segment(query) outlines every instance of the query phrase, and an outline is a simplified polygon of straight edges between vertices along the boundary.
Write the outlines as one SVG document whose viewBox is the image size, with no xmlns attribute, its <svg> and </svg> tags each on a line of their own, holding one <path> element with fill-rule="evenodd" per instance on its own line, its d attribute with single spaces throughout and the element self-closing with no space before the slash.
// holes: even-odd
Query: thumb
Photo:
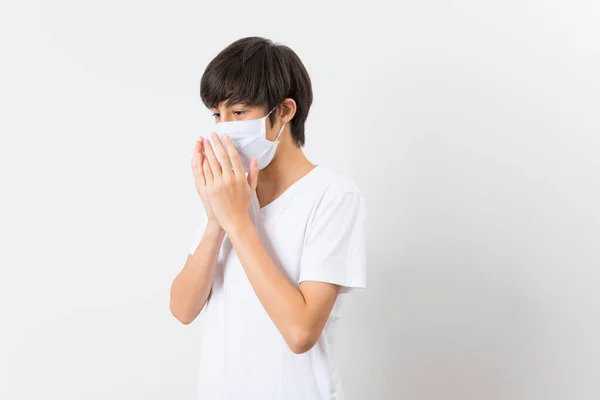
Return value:
<svg viewBox="0 0 600 400">
<path fill-rule="evenodd" d="M 252 191 L 254 192 L 256 190 L 259 172 L 258 165 L 257 157 L 253 157 L 253 159 L 252 159 L 249 167 L 249 171 L 247 179 Z"/>
</svg>

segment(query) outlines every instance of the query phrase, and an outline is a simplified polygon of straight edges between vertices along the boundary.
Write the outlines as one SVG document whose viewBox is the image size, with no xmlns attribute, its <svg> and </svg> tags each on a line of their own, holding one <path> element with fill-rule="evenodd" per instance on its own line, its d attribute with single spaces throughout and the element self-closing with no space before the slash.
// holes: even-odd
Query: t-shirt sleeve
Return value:
<svg viewBox="0 0 600 400">
<path fill-rule="evenodd" d="M 365 230 L 365 205 L 362 195 L 357 192 L 339 194 L 329 200 L 322 200 L 307 231 L 302 253 L 300 265 L 299 283 L 305 281 L 316 281 L 332 283 L 341 286 L 340 293 L 346 293 L 364 289 L 366 285 Z"/>
<path fill-rule="evenodd" d="M 201 213 L 198 223 L 198 228 L 197 228 L 191 243 L 190 242 L 189 255 L 193 255 L 199 244 L 204 234 L 205 229 L 207 224 L 207 218 L 203 209 Z"/>
</svg>

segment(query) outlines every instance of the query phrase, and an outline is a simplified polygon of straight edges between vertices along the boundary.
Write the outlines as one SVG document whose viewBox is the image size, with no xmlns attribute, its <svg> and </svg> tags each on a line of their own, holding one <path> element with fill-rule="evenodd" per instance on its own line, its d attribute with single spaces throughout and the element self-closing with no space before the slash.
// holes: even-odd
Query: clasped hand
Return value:
<svg viewBox="0 0 600 400">
<path fill-rule="evenodd" d="M 192 165 L 197 190 L 202 200 L 210 222 L 216 222 L 227 232 L 237 229 L 250 221 L 248 211 L 253 194 L 256 189 L 259 169 L 256 156 L 252 159 L 247 178 L 240 158 L 239 154 L 228 135 L 222 134 L 222 141 L 216 133 L 211 133 L 213 147 L 207 140 L 200 137 L 196 144 Z"/>
</svg>

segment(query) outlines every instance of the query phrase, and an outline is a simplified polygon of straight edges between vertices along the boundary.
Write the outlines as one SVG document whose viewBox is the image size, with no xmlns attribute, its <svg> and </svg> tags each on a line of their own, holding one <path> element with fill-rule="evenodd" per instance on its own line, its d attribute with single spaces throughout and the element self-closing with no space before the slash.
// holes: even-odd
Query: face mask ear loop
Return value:
<svg viewBox="0 0 600 400">
<path fill-rule="evenodd" d="M 277 107 L 275 107 L 269 111 L 265 116 L 266 117 L 262 117 L 266 119 L 275 109 Z"/>
<path fill-rule="evenodd" d="M 274 141 L 274 142 L 278 142 L 278 139 L 283 131 L 286 123 L 284 123 L 281 128 L 277 136 Z"/>
<path fill-rule="evenodd" d="M 278 142 L 278 139 L 283 131 L 286 123 L 284 123 L 281 128 L 277 136 L 273 142 Z M 264 117 L 265 119 L 266 120 L 270 114 L 274 111 L 276 107 L 275 107 Z"/>
</svg>

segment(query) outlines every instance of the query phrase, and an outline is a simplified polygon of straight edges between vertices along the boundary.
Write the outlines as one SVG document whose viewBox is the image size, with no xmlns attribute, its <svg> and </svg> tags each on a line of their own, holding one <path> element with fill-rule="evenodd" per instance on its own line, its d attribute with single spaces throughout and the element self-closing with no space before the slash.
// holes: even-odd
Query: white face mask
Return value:
<svg viewBox="0 0 600 400">
<path fill-rule="evenodd" d="M 285 123 L 282 126 L 277 136 L 273 142 L 266 139 L 266 120 L 273 110 L 271 110 L 267 115 L 259 119 L 236 121 L 221 122 L 217 123 L 215 131 L 221 136 L 225 133 L 229 136 L 240 155 L 240 158 L 245 171 L 248 172 L 250 163 L 254 156 L 258 156 L 258 168 L 263 170 L 272 160 L 279 143 L 278 139 L 284 129 Z"/>
</svg>

